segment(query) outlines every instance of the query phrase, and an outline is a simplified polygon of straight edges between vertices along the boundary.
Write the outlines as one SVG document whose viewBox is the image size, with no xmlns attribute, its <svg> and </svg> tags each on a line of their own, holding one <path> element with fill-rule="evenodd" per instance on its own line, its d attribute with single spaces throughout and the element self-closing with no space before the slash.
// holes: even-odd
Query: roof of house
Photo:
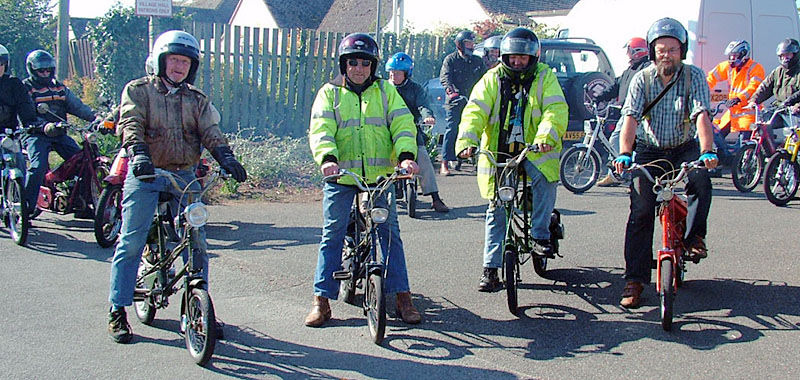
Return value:
<svg viewBox="0 0 800 380">
<path fill-rule="evenodd" d="M 88 33 L 89 25 L 92 24 L 96 25 L 100 22 L 96 19 L 88 18 L 70 17 L 70 26 L 72 30 L 75 39 L 81 39 L 85 37 Z"/>
<path fill-rule="evenodd" d="M 579 0 L 478 0 L 479 3 L 486 12 L 492 14 L 503 14 L 515 21 L 519 21 L 528 22 L 530 15 L 545 15 L 566 14 Z"/>
<path fill-rule="evenodd" d="M 376 0 L 333 0 L 332 5 L 320 24 L 318 29 L 323 31 L 342 32 L 375 32 L 377 13 L 376 15 Z M 392 0 L 381 0 L 381 26 L 385 26 L 388 22 L 391 16 L 392 10 Z"/>
<path fill-rule="evenodd" d="M 262 0 L 269 9 L 279 27 L 292 28 L 296 28 L 317 29 L 334 2 L 334 0 L 318 0 L 308 1 L 286 0 Z"/>
<path fill-rule="evenodd" d="M 187 15 L 191 15 L 194 21 L 202 22 L 229 23 L 240 0 L 173 0 L 174 12 L 184 11 Z"/>
</svg>

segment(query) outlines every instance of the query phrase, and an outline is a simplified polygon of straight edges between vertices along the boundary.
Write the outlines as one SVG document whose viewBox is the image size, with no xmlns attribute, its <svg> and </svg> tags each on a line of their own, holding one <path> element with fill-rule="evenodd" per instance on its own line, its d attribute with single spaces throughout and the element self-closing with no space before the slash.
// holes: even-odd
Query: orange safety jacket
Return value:
<svg viewBox="0 0 800 380">
<path fill-rule="evenodd" d="M 730 90 L 728 95 L 728 99 L 737 98 L 741 99 L 740 103 L 730 108 L 722 117 L 720 121 L 720 128 L 724 127 L 730 122 L 731 132 L 745 131 L 749 130 L 750 124 L 755 121 L 754 111 L 750 109 L 742 109 L 747 103 L 765 77 L 764 67 L 750 59 L 742 66 L 738 70 L 731 67 L 728 61 L 724 61 L 720 63 L 706 75 L 709 88 L 713 88 L 719 82 L 728 80 L 730 85 Z"/>
</svg>

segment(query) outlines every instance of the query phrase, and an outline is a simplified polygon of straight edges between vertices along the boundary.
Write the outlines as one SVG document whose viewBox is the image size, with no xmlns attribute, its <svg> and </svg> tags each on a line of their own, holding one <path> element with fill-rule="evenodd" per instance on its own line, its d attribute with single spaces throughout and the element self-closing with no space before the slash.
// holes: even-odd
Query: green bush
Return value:
<svg viewBox="0 0 800 380">
<path fill-rule="evenodd" d="M 307 137 L 296 138 L 271 136 L 259 136 L 245 137 L 247 131 L 240 131 L 233 135 L 229 136 L 229 142 L 237 158 L 243 165 L 248 173 L 248 184 L 253 187 L 263 189 L 270 189 L 283 186 L 300 187 L 309 187 L 319 183 L 322 177 L 311 155 Z"/>
</svg>

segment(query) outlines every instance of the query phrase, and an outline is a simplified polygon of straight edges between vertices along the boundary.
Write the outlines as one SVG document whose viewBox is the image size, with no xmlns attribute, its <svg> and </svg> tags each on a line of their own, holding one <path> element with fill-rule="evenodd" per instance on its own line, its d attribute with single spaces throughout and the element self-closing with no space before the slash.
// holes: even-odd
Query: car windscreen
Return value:
<svg viewBox="0 0 800 380">
<path fill-rule="evenodd" d="M 583 49 L 551 48 L 546 48 L 541 55 L 542 62 L 550 66 L 557 77 L 568 78 L 590 72 L 601 72 L 613 77 L 613 73 L 607 59 L 602 52 L 593 50 Z"/>
</svg>

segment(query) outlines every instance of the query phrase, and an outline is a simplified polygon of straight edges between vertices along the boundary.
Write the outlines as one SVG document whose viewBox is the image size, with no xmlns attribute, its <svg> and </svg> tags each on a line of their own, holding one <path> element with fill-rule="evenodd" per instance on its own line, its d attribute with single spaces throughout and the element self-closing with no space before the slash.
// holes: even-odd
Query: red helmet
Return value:
<svg viewBox="0 0 800 380">
<path fill-rule="evenodd" d="M 647 42 L 643 38 L 637 37 L 632 37 L 623 47 L 627 49 L 627 54 L 631 60 L 635 60 L 639 59 L 648 55 L 648 49 Z"/>
</svg>

